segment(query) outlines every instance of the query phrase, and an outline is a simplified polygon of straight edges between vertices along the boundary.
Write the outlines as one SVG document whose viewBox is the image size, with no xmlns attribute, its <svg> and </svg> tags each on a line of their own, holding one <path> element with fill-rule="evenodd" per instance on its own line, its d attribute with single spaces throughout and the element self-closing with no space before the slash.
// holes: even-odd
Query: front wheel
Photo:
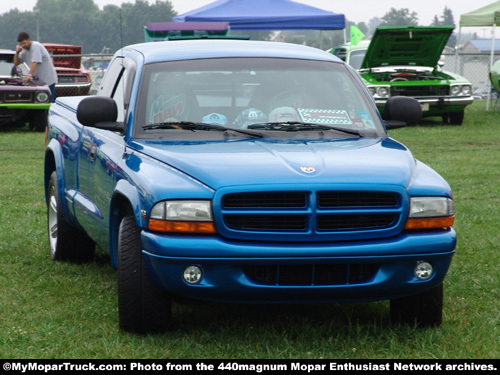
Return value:
<svg viewBox="0 0 500 375">
<path fill-rule="evenodd" d="M 118 244 L 118 287 L 119 321 L 120 328 L 125 331 L 143 334 L 164 332 L 171 327 L 171 303 L 165 292 L 154 284 L 151 279 L 143 258 L 140 234 L 140 229 L 136 224 L 133 214 L 129 214 L 122 219 L 119 227 Z"/>
<path fill-rule="evenodd" d="M 464 118 L 464 110 L 461 111 L 448 113 L 442 116 L 443 118 L 443 122 L 444 124 L 455 125 L 462 125 Z"/>
<path fill-rule="evenodd" d="M 438 286 L 419 294 L 402 298 L 394 299 L 390 301 L 390 306 L 391 322 L 396 323 L 407 324 L 411 325 L 413 324 L 430 327 L 435 326 L 439 326 L 442 322 L 443 294 L 443 284 L 438 285 Z"/>
<path fill-rule="evenodd" d="M 84 233 L 69 224 L 64 217 L 61 207 L 61 202 L 59 196 L 59 192 L 57 176 L 57 172 L 54 171 L 51 175 L 47 191 L 47 223 L 50 254 L 52 259 L 60 261 L 67 261 L 80 263 L 90 261 L 94 258 L 95 246 L 94 242 Z"/>
<path fill-rule="evenodd" d="M 48 111 L 46 110 L 34 110 L 30 115 L 29 120 L 29 124 L 30 130 L 34 130 L 38 132 L 42 132 L 46 130 L 45 129 L 47 125 L 47 121 Z"/>
</svg>

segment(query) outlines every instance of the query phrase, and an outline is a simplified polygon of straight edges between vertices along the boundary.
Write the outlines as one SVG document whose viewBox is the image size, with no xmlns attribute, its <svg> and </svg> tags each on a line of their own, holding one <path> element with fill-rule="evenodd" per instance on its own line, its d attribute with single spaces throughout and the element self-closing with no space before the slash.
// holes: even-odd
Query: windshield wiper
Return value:
<svg viewBox="0 0 500 375">
<path fill-rule="evenodd" d="M 150 124 L 143 126 L 143 130 L 169 129 L 197 130 L 204 130 L 208 131 L 212 130 L 221 131 L 232 131 L 243 134 L 261 138 L 265 136 L 262 133 L 249 130 L 226 127 L 221 125 L 204 123 L 200 123 L 185 121 L 176 121 L 172 122 L 165 122 Z"/>
<path fill-rule="evenodd" d="M 286 122 L 274 122 L 260 123 L 249 125 L 247 129 L 261 129 L 265 130 L 288 131 L 298 131 L 321 130 L 332 130 L 344 133 L 351 135 L 362 136 L 361 132 L 357 130 L 351 129 L 322 124 L 308 123 L 296 121 L 290 121 Z"/>
</svg>

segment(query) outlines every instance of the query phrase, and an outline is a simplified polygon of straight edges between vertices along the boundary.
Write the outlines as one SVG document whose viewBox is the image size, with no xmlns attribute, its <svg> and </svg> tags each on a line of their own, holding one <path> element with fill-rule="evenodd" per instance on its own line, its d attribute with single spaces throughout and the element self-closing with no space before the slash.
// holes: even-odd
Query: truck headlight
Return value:
<svg viewBox="0 0 500 375">
<path fill-rule="evenodd" d="M 151 211 L 148 228 L 154 231 L 176 233 L 216 233 L 215 226 L 213 222 L 211 201 L 201 200 L 174 200 L 170 201 L 163 201 L 156 204 Z"/>
<path fill-rule="evenodd" d="M 446 197 L 412 197 L 410 200 L 410 208 L 409 217 L 405 227 L 405 229 L 435 229 L 451 227 L 453 225 L 455 212 L 454 207 L 453 200 Z"/>
</svg>

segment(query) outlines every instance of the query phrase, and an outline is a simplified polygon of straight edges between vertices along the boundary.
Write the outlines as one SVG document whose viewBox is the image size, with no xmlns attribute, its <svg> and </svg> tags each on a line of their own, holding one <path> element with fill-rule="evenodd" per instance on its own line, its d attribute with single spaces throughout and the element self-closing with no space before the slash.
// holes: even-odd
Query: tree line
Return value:
<svg viewBox="0 0 500 375">
<path fill-rule="evenodd" d="M 27 31 L 33 40 L 37 40 L 43 43 L 56 43 L 81 45 L 84 53 L 98 53 L 106 49 L 112 54 L 122 46 L 137 43 L 144 41 L 143 26 L 148 22 L 170 22 L 176 14 L 170 1 L 157 1 L 151 4 L 144 0 L 135 0 L 135 3 L 124 3 L 121 7 L 114 5 L 104 6 L 102 10 L 91 0 L 38 0 L 33 10 L 22 12 L 16 9 L 0 15 L 0 48 L 15 49 L 17 34 L 21 31 Z"/>
</svg>

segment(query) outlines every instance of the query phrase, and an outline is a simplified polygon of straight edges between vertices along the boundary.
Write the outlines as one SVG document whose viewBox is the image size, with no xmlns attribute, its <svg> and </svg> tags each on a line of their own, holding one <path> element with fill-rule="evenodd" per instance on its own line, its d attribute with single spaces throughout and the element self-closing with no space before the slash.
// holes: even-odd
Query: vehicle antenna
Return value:
<svg viewBox="0 0 500 375">
<path fill-rule="evenodd" d="M 123 57 L 123 28 L 122 15 L 122 11 L 121 6 L 119 10 L 120 24 L 120 44 L 121 54 Z M 127 156 L 127 144 L 125 140 L 124 145 L 124 151 L 122 157 L 124 160 Z M 123 84 L 122 86 L 123 94 L 122 92 L 122 97 L 125 98 L 125 84 Z M 125 123 L 125 118 L 123 120 Z M 122 79 L 124 79 L 123 76 Z"/>
</svg>

